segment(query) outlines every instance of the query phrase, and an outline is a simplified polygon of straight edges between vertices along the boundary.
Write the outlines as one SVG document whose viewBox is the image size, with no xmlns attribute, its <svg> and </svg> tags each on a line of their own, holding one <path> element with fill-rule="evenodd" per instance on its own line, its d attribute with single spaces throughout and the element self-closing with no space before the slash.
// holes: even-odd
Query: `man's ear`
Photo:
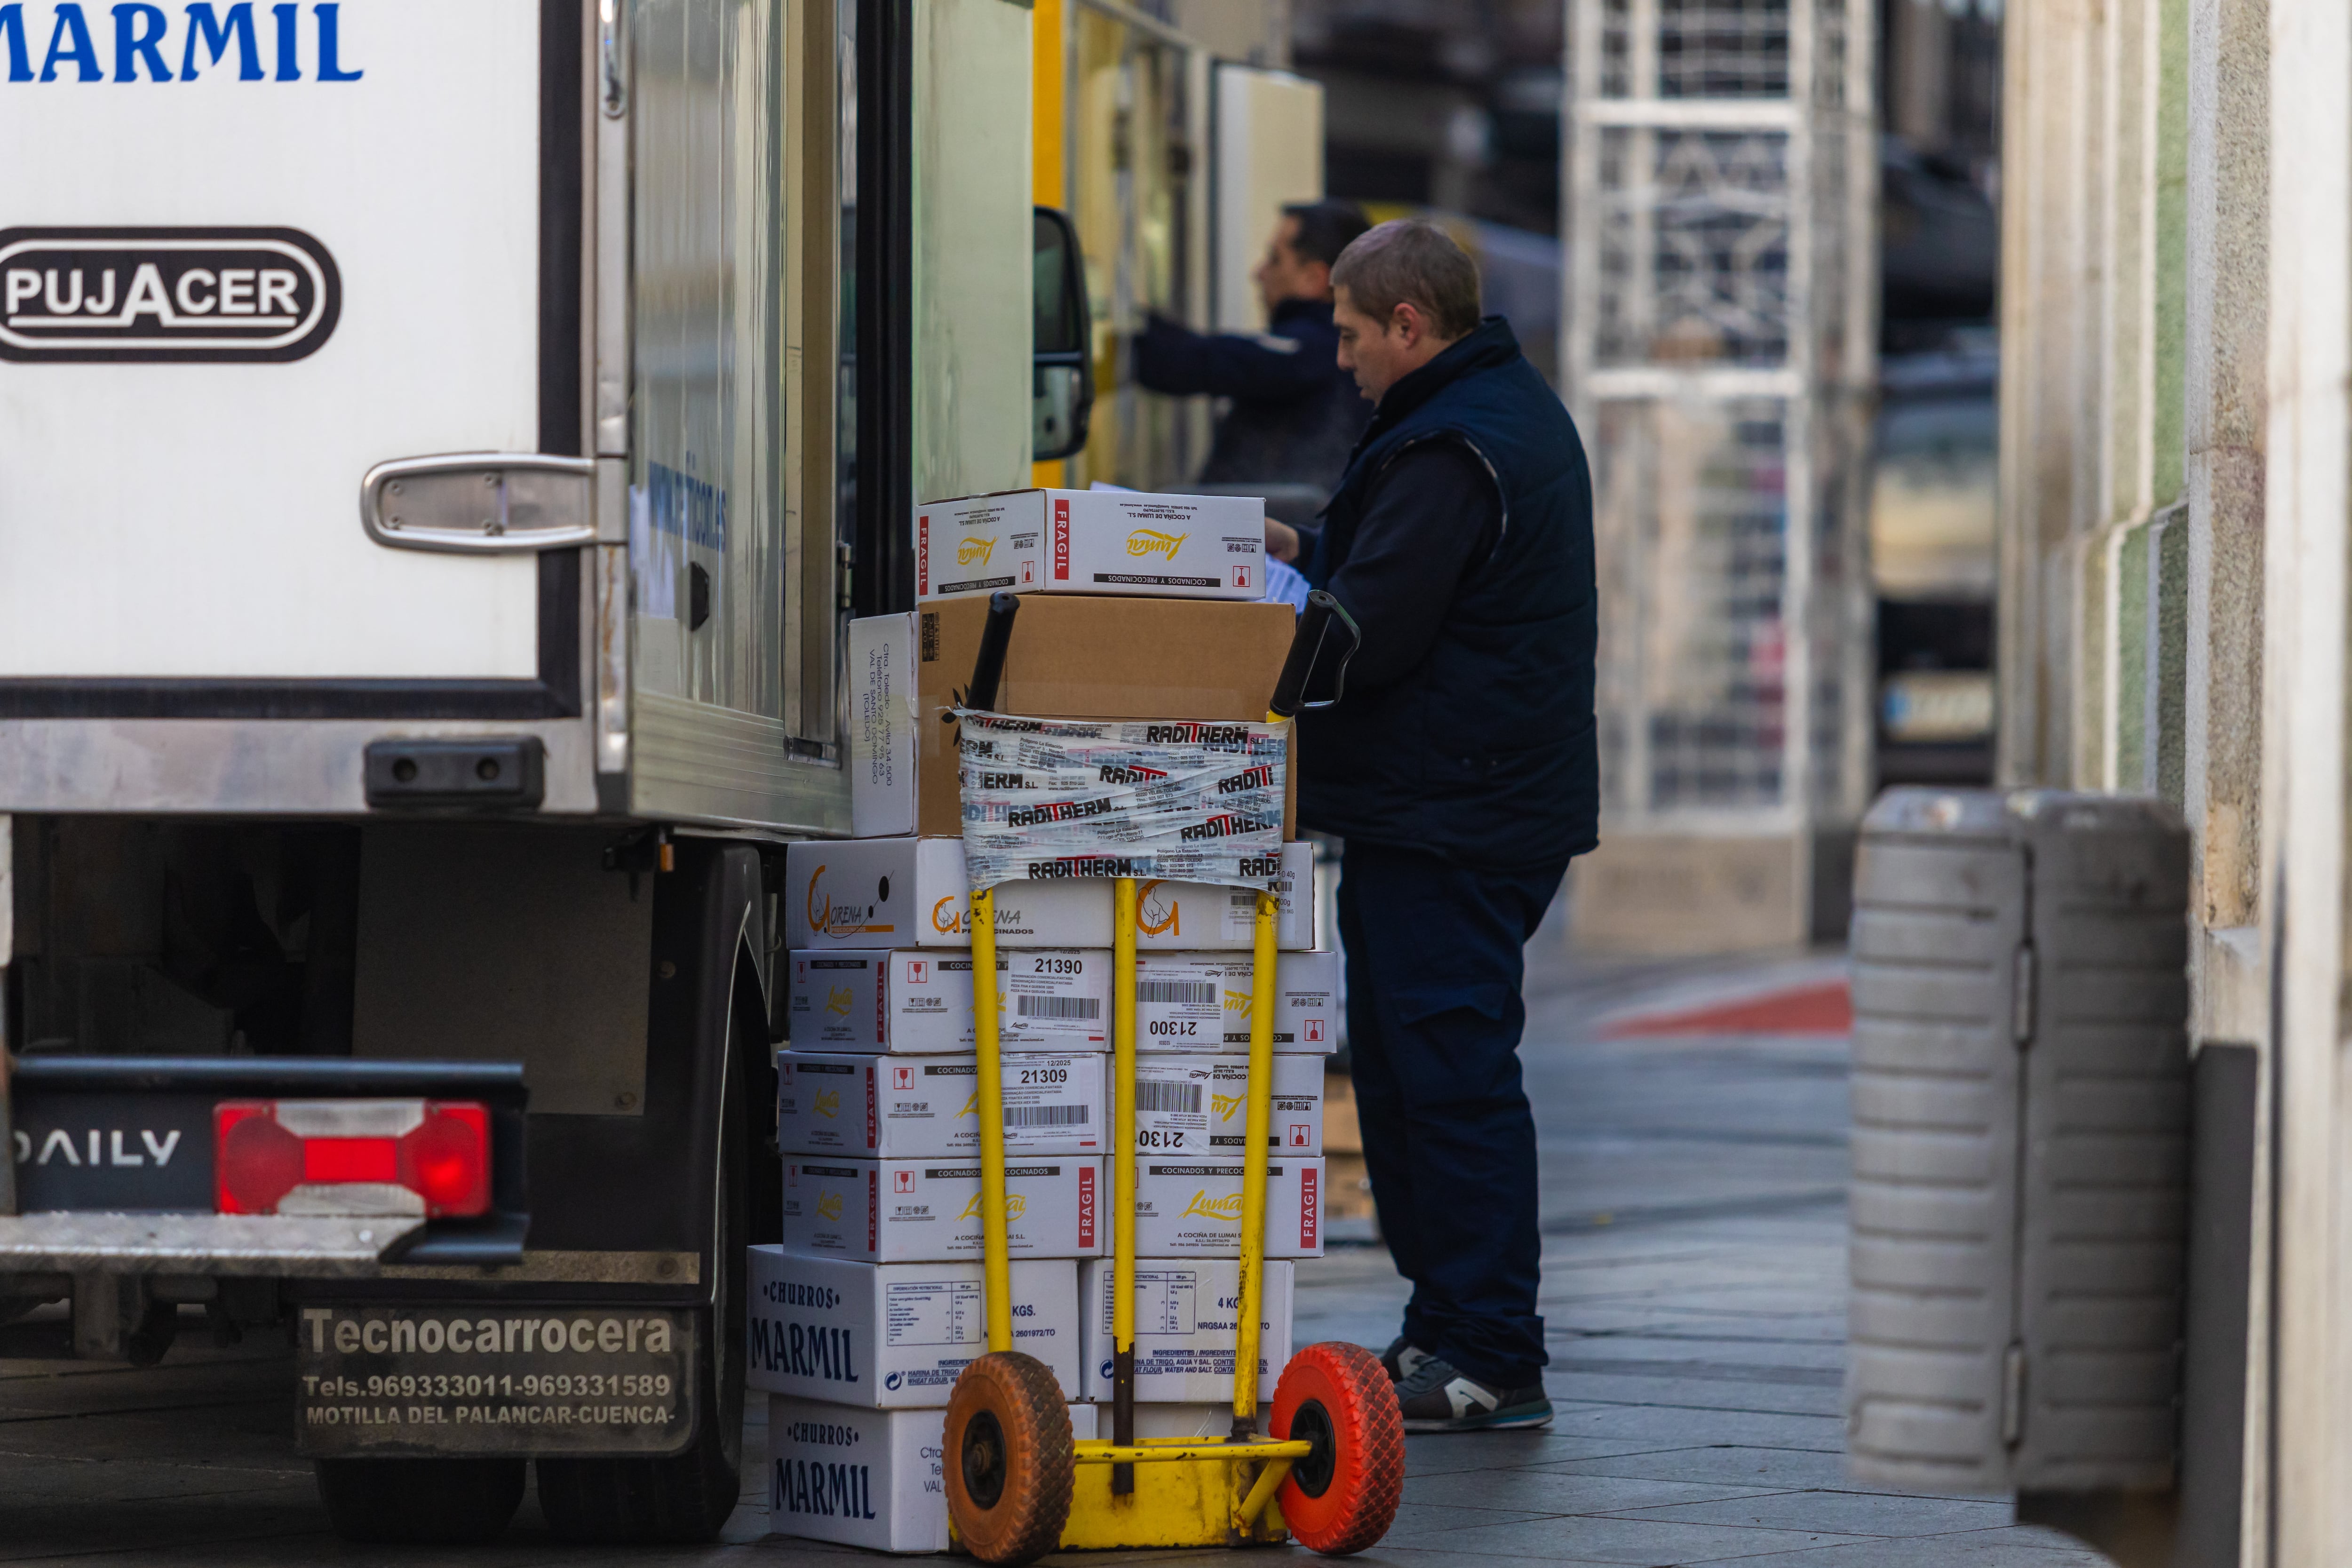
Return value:
<svg viewBox="0 0 2352 1568">
<path fill-rule="evenodd" d="M 1391 332 L 1402 339 L 1407 348 L 1412 347 L 1427 331 L 1427 324 L 1415 306 L 1410 301 L 1401 301 L 1393 308 L 1390 325 Z"/>
</svg>

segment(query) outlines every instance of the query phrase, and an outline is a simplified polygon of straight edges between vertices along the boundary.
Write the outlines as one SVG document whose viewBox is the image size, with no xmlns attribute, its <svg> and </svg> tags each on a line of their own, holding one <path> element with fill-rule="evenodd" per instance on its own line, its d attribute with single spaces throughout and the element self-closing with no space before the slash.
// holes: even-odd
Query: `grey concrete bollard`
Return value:
<svg viewBox="0 0 2352 1568">
<path fill-rule="evenodd" d="M 2187 833 L 2171 809 L 2155 801 L 2055 793 L 1895 789 L 1879 799 L 1861 829 L 1851 943 L 1853 1032 L 1850 1332 L 1846 1392 L 1848 1466 L 1859 1479 L 1957 1493 L 2164 1488 L 2173 1479 L 2188 1203 Z"/>
</svg>

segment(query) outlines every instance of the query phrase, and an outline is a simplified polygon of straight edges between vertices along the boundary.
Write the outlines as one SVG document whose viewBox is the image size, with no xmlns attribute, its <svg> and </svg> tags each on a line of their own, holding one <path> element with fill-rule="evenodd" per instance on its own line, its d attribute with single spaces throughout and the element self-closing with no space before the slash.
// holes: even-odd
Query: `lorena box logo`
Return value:
<svg viewBox="0 0 2352 1568">
<path fill-rule="evenodd" d="M 20 363 L 286 363 L 304 358 L 322 346 L 334 331 L 341 310 L 340 272 L 323 244 L 291 228 L 96 227 L 0 229 L 0 359 Z"/>
</svg>

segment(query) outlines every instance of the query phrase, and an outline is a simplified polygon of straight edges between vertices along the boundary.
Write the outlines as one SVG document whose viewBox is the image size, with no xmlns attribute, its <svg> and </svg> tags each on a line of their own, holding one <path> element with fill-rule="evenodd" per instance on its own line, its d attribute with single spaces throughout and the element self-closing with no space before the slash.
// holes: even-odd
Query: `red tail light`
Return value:
<svg viewBox="0 0 2352 1568">
<path fill-rule="evenodd" d="M 486 1213 L 491 1194 L 488 1112 L 482 1103 L 416 1100 L 263 1100 L 221 1102 L 215 1106 L 215 1206 L 222 1213 L 320 1215 L 415 1215 L 457 1218 Z"/>
</svg>

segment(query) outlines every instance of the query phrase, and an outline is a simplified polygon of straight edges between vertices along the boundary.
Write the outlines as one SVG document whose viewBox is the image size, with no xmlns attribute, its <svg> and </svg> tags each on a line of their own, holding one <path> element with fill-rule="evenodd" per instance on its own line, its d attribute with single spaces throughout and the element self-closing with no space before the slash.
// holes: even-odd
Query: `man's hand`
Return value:
<svg viewBox="0 0 2352 1568">
<path fill-rule="evenodd" d="M 1297 530 L 1288 524 L 1269 518 L 1265 521 L 1265 550 L 1270 556 L 1286 563 L 1296 563 L 1299 552 L 1301 540 Z"/>
</svg>

